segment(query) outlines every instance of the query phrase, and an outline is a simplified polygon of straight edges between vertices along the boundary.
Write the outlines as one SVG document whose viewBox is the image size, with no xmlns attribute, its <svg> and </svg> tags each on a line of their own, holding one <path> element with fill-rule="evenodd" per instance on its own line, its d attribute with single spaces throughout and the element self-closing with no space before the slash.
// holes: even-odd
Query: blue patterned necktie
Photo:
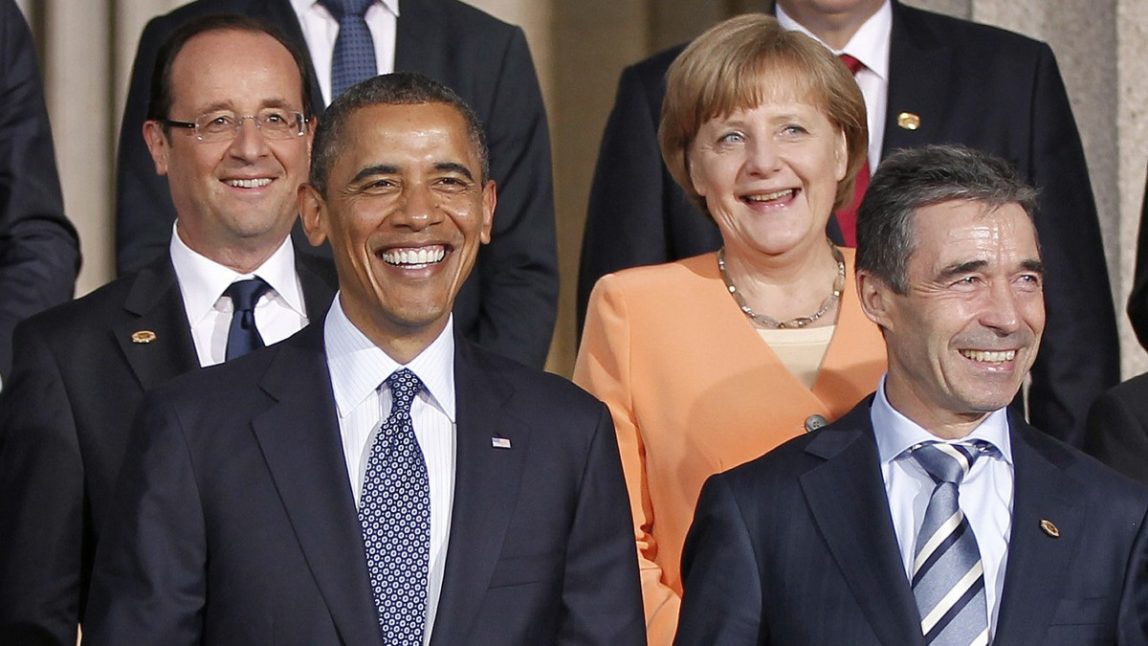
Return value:
<svg viewBox="0 0 1148 646">
<path fill-rule="evenodd" d="M 983 566 L 973 529 L 959 506 L 959 485 L 980 453 L 992 446 L 982 441 L 973 446 L 933 442 L 914 447 L 911 454 L 925 470 L 935 483 L 917 539 L 912 573 L 912 588 L 920 614 L 925 643 L 931 646 L 983 646 L 989 644 L 989 630 Z"/>
<path fill-rule="evenodd" d="M 270 286 L 260 278 L 256 278 L 237 281 L 233 283 L 223 293 L 231 299 L 233 306 L 233 311 L 226 344 L 225 361 L 233 359 L 259 348 L 265 347 L 255 323 L 254 308 L 261 297 L 270 290 Z"/>
<path fill-rule="evenodd" d="M 384 643 L 390 646 L 422 646 L 425 619 L 430 545 L 430 515 L 429 482 L 425 461 L 414 433 L 411 416 L 411 403 L 424 386 L 413 372 L 405 368 L 392 373 L 385 381 L 392 395 L 392 407 L 373 443 L 367 465 L 359 512 L 369 575 Z"/>
<path fill-rule="evenodd" d="M 372 36 L 364 17 L 368 8 L 373 4 L 375 0 L 318 0 L 340 24 L 333 51 L 331 75 L 331 102 L 353 85 L 377 74 L 376 57 Z"/>
</svg>

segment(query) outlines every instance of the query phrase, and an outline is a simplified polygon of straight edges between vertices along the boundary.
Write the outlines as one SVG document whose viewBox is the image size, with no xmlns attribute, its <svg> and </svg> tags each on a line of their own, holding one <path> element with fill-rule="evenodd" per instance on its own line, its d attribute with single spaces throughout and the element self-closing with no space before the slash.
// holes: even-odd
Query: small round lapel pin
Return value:
<svg viewBox="0 0 1148 646">
<path fill-rule="evenodd" d="M 1040 522 L 1040 527 L 1043 532 L 1050 537 L 1055 539 L 1060 537 L 1060 532 L 1057 526 L 1051 521 L 1043 518 Z"/>
<path fill-rule="evenodd" d="M 915 131 L 920 127 L 921 121 L 918 114 L 907 112 L 901 112 L 897 118 L 897 123 L 900 128 L 911 131 Z"/>
<path fill-rule="evenodd" d="M 156 341 L 157 337 L 156 333 L 150 330 L 141 330 L 132 333 L 131 338 L 132 343 L 137 344 L 149 344 Z"/>
</svg>

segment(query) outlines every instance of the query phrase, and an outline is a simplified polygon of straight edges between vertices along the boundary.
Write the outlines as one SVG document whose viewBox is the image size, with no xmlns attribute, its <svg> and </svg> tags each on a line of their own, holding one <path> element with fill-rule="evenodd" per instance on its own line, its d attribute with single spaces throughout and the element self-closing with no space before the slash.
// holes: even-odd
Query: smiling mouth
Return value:
<svg viewBox="0 0 1148 646">
<path fill-rule="evenodd" d="M 1000 363 L 1014 361 L 1017 350 L 996 351 L 976 350 L 959 350 L 960 354 L 964 357 L 973 361 L 985 363 Z"/>
<path fill-rule="evenodd" d="M 230 179 L 224 180 L 224 183 L 232 187 L 246 189 L 262 188 L 272 183 L 273 179 L 269 178 L 256 178 L 252 179 Z"/>
<path fill-rule="evenodd" d="M 744 195 L 742 199 L 748 203 L 761 204 L 768 204 L 791 199 L 796 196 L 797 190 L 792 188 L 761 194 Z"/>
<path fill-rule="evenodd" d="M 384 250 L 379 254 L 382 260 L 392 266 L 413 269 L 423 268 L 435 264 L 441 263 L 447 255 L 447 251 L 445 245 L 432 245 L 424 247 L 408 248 L 392 248 Z"/>
</svg>

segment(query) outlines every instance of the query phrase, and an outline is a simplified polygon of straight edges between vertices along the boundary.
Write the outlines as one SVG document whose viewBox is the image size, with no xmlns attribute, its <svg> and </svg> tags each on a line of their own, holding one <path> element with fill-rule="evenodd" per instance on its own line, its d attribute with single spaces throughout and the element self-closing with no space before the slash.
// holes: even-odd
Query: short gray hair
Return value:
<svg viewBox="0 0 1148 646">
<path fill-rule="evenodd" d="M 898 151 L 881 162 L 868 187 L 857 215 L 857 235 L 856 270 L 867 272 L 885 282 L 895 293 L 904 294 L 908 291 L 907 268 L 915 247 L 912 225 L 914 213 L 922 208 L 950 201 L 980 202 L 991 210 L 1009 204 L 1019 204 L 1032 221 L 1036 210 L 1037 191 L 1023 181 L 1009 164 L 992 155 L 957 145 L 932 145 L 925 147 Z"/>
</svg>

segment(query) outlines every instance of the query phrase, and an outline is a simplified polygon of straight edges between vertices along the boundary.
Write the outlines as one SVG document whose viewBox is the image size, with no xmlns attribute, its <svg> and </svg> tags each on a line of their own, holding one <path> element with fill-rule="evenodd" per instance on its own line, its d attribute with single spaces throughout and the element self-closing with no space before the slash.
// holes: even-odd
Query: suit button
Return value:
<svg viewBox="0 0 1148 646">
<path fill-rule="evenodd" d="M 826 426 L 828 422 L 823 416 L 815 414 L 808 417 L 804 423 L 805 432 L 812 432 Z"/>
</svg>

